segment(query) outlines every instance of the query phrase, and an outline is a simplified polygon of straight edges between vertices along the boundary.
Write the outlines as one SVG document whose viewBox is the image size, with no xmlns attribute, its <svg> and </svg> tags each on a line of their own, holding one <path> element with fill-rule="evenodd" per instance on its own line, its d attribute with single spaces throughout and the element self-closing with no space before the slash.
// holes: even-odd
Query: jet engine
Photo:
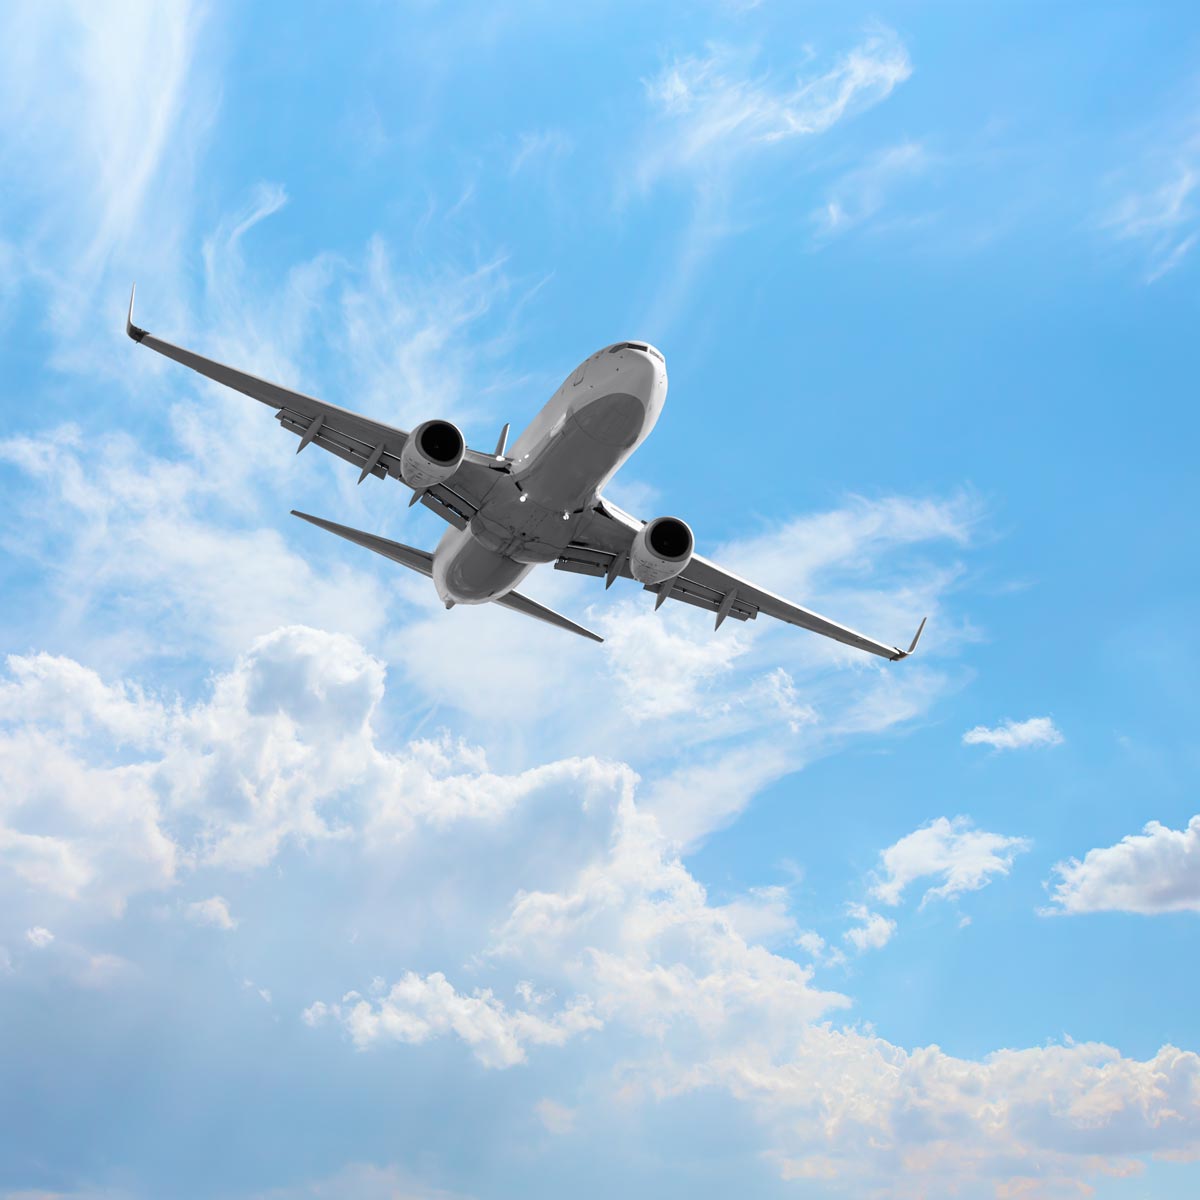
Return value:
<svg viewBox="0 0 1200 1200">
<path fill-rule="evenodd" d="M 415 490 L 426 489 L 449 479 L 458 469 L 464 458 L 465 444 L 462 434 L 454 424 L 443 420 L 431 420 L 423 423 L 411 432 L 400 454 L 400 472 L 404 483 Z"/>
<path fill-rule="evenodd" d="M 629 554 L 629 568 L 634 580 L 647 585 L 657 585 L 677 576 L 686 569 L 694 551 L 694 538 L 690 527 L 682 520 L 672 517 L 660 517 L 643 526 L 633 540 Z"/>
</svg>

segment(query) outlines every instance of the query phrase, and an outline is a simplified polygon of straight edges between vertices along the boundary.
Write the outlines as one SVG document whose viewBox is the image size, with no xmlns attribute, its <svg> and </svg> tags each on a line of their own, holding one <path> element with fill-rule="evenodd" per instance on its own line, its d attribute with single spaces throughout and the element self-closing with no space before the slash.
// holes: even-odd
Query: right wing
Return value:
<svg viewBox="0 0 1200 1200">
<path fill-rule="evenodd" d="M 369 475 L 400 480 L 400 455 L 409 433 L 265 380 L 161 339 L 133 323 L 134 294 L 132 290 L 125 331 L 133 340 L 221 384 L 274 408 L 281 426 L 301 438 L 298 451 L 313 443 L 360 468 L 359 483 Z M 506 469 L 506 463 L 468 450 L 460 468 L 446 484 L 437 485 L 420 494 L 421 502 L 460 529 L 470 520 L 495 482 L 495 470 Z"/>
<path fill-rule="evenodd" d="M 715 613 L 717 628 L 728 618 L 744 621 L 755 619 L 761 614 L 820 634 L 834 640 L 896 662 L 914 652 L 925 624 L 923 620 L 907 651 L 879 641 L 768 592 L 696 553 L 680 575 L 660 585 L 643 585 L 657 594 L 656 608 L 668 600 L 682 602 Z M 607 501 L 601 500 L 579 531 L 578 539 L 570 544 L 555 563 L 557 569 L 596 576 L 604 576 L 609 584 L 619 576 L 632 578 L 628 563 L 630 545 L 644 524 Z"/>
</svg>

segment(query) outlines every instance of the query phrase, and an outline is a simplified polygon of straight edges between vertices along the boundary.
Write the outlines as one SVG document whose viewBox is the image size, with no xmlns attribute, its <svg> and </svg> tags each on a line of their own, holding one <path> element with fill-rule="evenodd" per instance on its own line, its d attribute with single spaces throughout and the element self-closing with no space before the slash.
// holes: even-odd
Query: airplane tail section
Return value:
<svg viewBox="0 0 1200 1200">
<path fill-rule="evenodd" d="M 292 515 L 329 532 L 333 533 L 403 565 L 427 577 L 432 577 L 433 557 L 431 553 L 380 537 L 295 510 L 291 510 Z"/>
<path fill-rule="evenodd" d="M 493 602 L 503 607 L 521 613 L 597 642 L 604 642 L 603 638 L 566 617 L 516 592 L 511 592 Z"/>
<path fill-rule="evenodd" d="M 433 557 L 431 553 L 298 511 L 291 510 L 293 515 L 313 525 L 373 551 L 427 577 L 432 577 Z M 598 642 L 603 642 L 603 638 L 566 617 L 520 594 L 512 592 L 493 602 L 498 605 Z"/>
</svg>

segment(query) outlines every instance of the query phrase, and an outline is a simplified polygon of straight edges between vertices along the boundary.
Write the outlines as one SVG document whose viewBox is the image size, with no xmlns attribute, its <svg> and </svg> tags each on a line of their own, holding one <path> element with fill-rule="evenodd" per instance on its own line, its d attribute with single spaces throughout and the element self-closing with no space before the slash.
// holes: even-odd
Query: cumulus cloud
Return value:
<svg viewBox="0 0 1200 1200">
<path fill-rule="evenodd" d="M 1090 1174 L 1133 1171 L 1147 1154 L 1178 1157 L 1200 1153 L 1200 1056 L 1168 1046 L 1146 1061 L 1126 1058 L 1108 1045 L 1071 1043 L 997 1052 L 978 1059 L 955 1057 L 934 1046 L 909 1050 L 861 1029 L 828 1023 L 849 1001 L 813 985 L 812 972 L 753 939 L 781 934 L 778 918 L 756 928 L 731 906 L 713 904 L 627 788 L 604 794 L 609 836 L 588 839 L 589 849 L 556 889 L 523 887 L 502 904 L 477 962 L 490 973 L 517 972 L 519 1005 L 505 1004 L 490 986 L 463 991 L 441 974 L 406 973 L 397 983 L 311 1005 L 304 1017 L 315 1029 L 332 1022 L 362 1049 L 452 1036 L 491 1069 L 514 1069 L 584 1040 L 622 1048 L 614 1084 L 625 1103 L 662 1102 L 698 1090 L 721 1091 L 746 1106 L 762 1130 L 766 1153 L 784 1179 L 823 1179 L 855 1195 L 880 1190 L 899 1197 L 1020 1194 L 1036 1184 L 1046 1195 L 1083 1188 Z M 855 905 L 862 950 L 884 944 L 892 922 Z M 777 909 L 781 897 L 769 890 L 754 897 L 761 908 Z M 535 833 L 524 848 L 533 863 L 542 858 Z M 544 1104 L 537 1114 L 552 1125 L 563 1115 Z M 809 950 L 824 952 L 824 942 L 808 938 Z"/>
<path fill-rule="evenodd" d="M 470 996 L 457 991 L 440 971 L 424 977 L 410 972 L 384 993 L 369 999 L 352 992 L 331 1006 L 317 1001 L 303 1012 L 305 1023 L 315 1026 L 329 1016 L 342 1022 L 357 1047 L 363 1048 L 379 1041 L 393 1040 L 414 1045 L 451 1032 L 467 1044 L 484 1067 L 509 1067 L 526 1060 L 526 1045 L 562 1045 L 571 1037 L 602 1026 L 587 999 L 579 999 L 547 1017 L 528 1008 L 509 1008 L 488 989 L 476 989 Z"/>
<path fill-rule="evenodd" d="M 5 737 L 56 747 L 45 759 L 81 762 L 97 778 L 132 770 L 142 782 L 143 819 L 172 848 L 171 869 L 145 870 L 146 843 L 113 838 L 63 795 L 39 811 L 11 803 L 28 792 L 29 776 L 1 789 L 3 827 L 10 834 L 48 839 L 83 869 L 78 897 L 126 897 L 211 867 L 246 870 L 272 861 L 283 844 L 323 844 L 380 863 L 418 846 L 425 874 L 409 879 L 397 900 L 427 915 L 419 924 L 444 957 L 451 938 L 458 968 L 403 967 L 393 979 L 304 1000 L 312 1037 L 339 1035 L 366 1052 L 451 1039 L 488 1070 L 520 1070 L 533 1059 L 603 1044 L 605 1060 L 619 1052 L 621 1068 L 599 1074 L 629 1103 L 713 1087 L 746 1104 L 781 1175 L 829 1174 L 907 1194 L 933 1179 L 978 1178 L 1000 1188 L 1045 1162 L 1067 1179 L 1153 1152 L 1177 1155 L 1200 1151 L 1200 1097 L 1195 1056 L 1166 1048 L 1146 1064 L 1096 1046 L 1009 1051 L 980 1060 L 955 1059 L 934 1048 L 909 1051 L 857 1030 L 820 1025 L 848 1008 L 851 998 L 818 986 L 813 969 L 788 956 L 794 940 L 831 962 L 829 947 L 795 929 L 784 889 L 764 886 L 716 904 L 684 863 L 677 843 L 638 801 L 639 781 L 627 765 L 571 758 L 509 773 L 493 771 L 479 749 L 448 738 L 420 739 L 390 750 L 376 732 L 386 682 L 382 665 L 348 637 L 286 628 L 260 641 L 214 681 L 207 696 L 188 702 L 90 678 L 50 657 L 10 667 Z M 973 831 L 951 822 L 932 879 L 946 895 L 979 882 L 1016 846 L 995 847 L 965 872 L 956 854 Z M 886 942 L 890 920 L 860 905 L 846 946 L 864 950 Z M 83 703 L 67 728 L 56 728 L 46 698 L 60 694 L 64 679 L 79 679 Z M 895 893 L 930 871 L 930 857 L 899 860 L 885 881 Z M 116 977 L 94 954 L 93 983 Z M 565 1129 L 569 1118 L 547 1107 L 539 1117 Z M 450 885 L 431 895 L 431 881 L 448 872 Z"/>
<path fill-rule="evenodd" d="M 210 696 L 187 706 L 179 698 L 151 698 L 127 683 L 110 684 L 74 661 L 47 655 L 9 657 L 9 675 L 0 685 L 0 882 L 70 901 L 89 900 L 118 913 L 132 895 L 173 886 L 182 873 L 212 865 L 248 870 L 270 862 L 284 843 L 360 837 L 393 844 L 420 824 L 493 819 L 531 794 L 567 777 L 585 789 L 590 765 L 570 762 L 502 778 L 490 775 L 479 752 L 450 741 L 417 740 L 398 755 L 377 746 L 371 721 L 384 692 L 384 667 L 350 638 L 289 626 L 260 639 L 230 670 L 214 678 Z M 220 896 L 189 907 L 188 917 L 224 924 L 229 912 Z"/>
<path fill-rule="evenodd" d="M 187 919 L 196 924 L 212 926 L 229 932 L 238 926 L 238 921 L 231 915 L 227 901 L 222 896 L 214 896 L 206 899 L 189 903 L 184 910 Z"/>
<path fill-rule="evenodd" d="M 965 732 L 961 738 L 964 745 L 986 745 L 998 750 L 1009 750 L 1058 745 L 1064 741 L 1063 736 L 1049 717 L 1035 717 L 1019 722 L 1005 720 L 999 725 L 991 728 L 979 725 Z"/>
<path fill-rule="evenodd" d="M 1089 850 L 1082 861 L 1075 859 L 1055 864 L 1051 911 L 1075 914 L 1102 911 L 1123 911 L 1150 915 L 1171 912 L 1200 912 L 1200 815 L 1194 816 L 1185 829 L 1175 830 L 1151 820 L 1138 835 L 1128 835 L 1115 845 Z"/>
<path fill-rule="evenodd" d="M 1028 849 L 1030 844 L 1026 838 L 998 834 L 975 829 L 969 819 L 940 817 L 902 838 L 881 852 L 876 881 L 870 893 L 885 904 L 898 905 L 910 884 L 920 880 L 942 880 L 938 885 L 927 888 L 922 897 L 922 904 L 932 898 L 952 898 L 984 887 L 995 877 L 1009 874 L 1015 855 Z"/>
<path fill-rule="evenodd" d="M 870 911 L 864 904 L 852 903 L 848 906 L 847 911 L 851 918 L 861 923 L 847 930 L 842 936 L 860 953 L 873 949 L 880 949 L 888 943 L 898 927 L 895 921 L 880 914 Z"/>
<path fill-rule="evenodd" d="M 933 1046 L 907 1051 L 869 1033 L 813 1024 L 800 1032 L 790 1054 L 775 1057 L 752 1045 L 684 1070 L 661 1063 L 641 1082 L 658 1096 L 719 1086 L 750 1105 L 774 1136 L 771 1154 L 783 1179 L 822 1181 L 854 1195 L 871 1190 L 906 1200 L 942 1195 L 993 1196 L 1086 1194 L 1088 1173 L 1128 1174 L 1139 1170 L 1138 1155 L 1189 1156 L 1200 1152 L 1200 1056 L 1167 1045 L 1146 1061 L 1126 1059 L 1109 1046 L 1092 1043 L 997 1051 L 981 1060 L 957 1058 Z"/>
<path fill-rule="evenodd" d="M 36 949 L 41 949 L 46 947 L 54 941 L 54 935 L 50 930 L 43 927 L 38 926 L 28 929 L 25 936 L 28 943 Z"/>
</svg>

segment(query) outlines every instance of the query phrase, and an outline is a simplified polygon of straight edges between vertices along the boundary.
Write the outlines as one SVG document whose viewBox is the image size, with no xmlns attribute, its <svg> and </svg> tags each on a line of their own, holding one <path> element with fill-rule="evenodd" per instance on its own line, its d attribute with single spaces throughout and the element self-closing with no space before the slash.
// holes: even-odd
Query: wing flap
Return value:
<svg viewBox="0 0 1200 1200">
<path fill-rule="evenodd" d="M 728 617 L 741 620 L 755 619 L 762 614 L 895 662 L 908 656 L 915 649 L 924 621 L 908 650 L 884 643 L 788 601 L 749 582 L 698 554 L 694 556 L 683 574 L 666 585 L 645 588 L 660 595 L 656 608 L 669 598 L 716 613 L 718 626 Z M 603 575 L 616 558 L 626 552 L 643 523 L 605 500 L 600 500 L 580 534 L 580 540 L 566 549 L 555 564 L 558 569 L 591 575 Z M 625 563 L 619 574 L 630 575 Z"/>
<path fill-rule="evenodd" d="M 721 612 L 725 595 L 699 584 L 686 573 L 673 579 L 668 599 L 682 602 L 715 614 Z M 759 609 L 752 604 L 739 600 L 736 593 L 724 615 L 730 618 L 741 621 L 756 619 Z M 643 585 L 644 590 L 654 593 L 659 593 L 661 585 Z"/>
</svg>

